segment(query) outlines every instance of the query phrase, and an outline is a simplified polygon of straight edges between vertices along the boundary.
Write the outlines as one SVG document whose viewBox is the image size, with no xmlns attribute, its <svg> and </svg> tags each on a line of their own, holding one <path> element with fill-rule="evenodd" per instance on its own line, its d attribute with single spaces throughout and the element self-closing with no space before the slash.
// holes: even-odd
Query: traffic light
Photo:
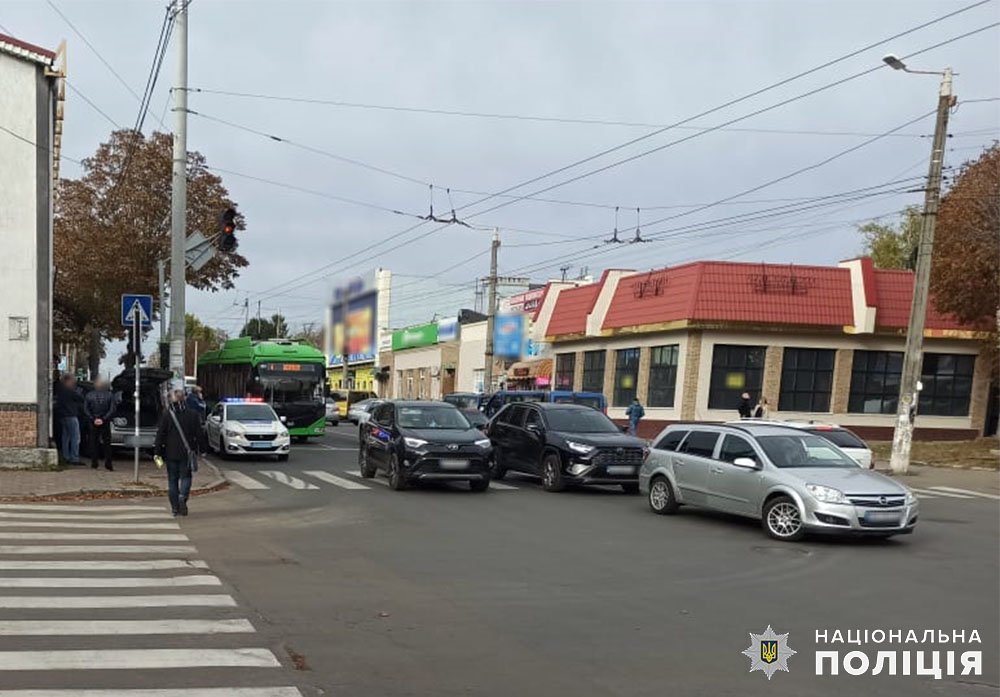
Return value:
<svg viewBox="0 0 1000 697">
<path fill-rule="evenodd" d="M 236 211 L 232 208 L 227 208 L 220 216 L 219 248 L 224 252 L 233 252 L 239 244 L 235 236 L 236 226 Z"/>
</svg>

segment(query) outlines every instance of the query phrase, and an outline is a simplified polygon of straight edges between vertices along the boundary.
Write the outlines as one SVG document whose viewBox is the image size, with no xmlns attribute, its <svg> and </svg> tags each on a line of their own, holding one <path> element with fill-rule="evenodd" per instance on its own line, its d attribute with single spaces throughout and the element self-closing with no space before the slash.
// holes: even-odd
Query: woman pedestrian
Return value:
<svg viewBox="0 0 1000 697">
<path fill-rule="evenodd" d="M 193 472 L 197 470 L 198 449 L 200 444 L 201 420 L 194 410 L 187 408 L 183 386 L 172 390 L 170 394 L 170 403 L 161 418 L 158 426 L 155 447 L 156 455 L 165 460 L 168 478 L 168 494 L 173 515 L 187 516 L 188 512 L 187 504 L 191 489 Z"/>
<path fill-rule="evenodd" d="M 769 412 L 768 400 L 762 396 L 753 411 L 753 418 L 758 419 L 767 419 Z"/>
</svg>

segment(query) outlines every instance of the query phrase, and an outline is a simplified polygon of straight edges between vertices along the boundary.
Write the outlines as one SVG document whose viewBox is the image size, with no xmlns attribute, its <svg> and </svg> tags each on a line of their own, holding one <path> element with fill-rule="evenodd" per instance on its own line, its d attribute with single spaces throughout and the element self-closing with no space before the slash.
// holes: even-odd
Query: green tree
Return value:
<svg viewBox="0 0 1000 697">
<path fill-rule="evenodd" d="M 87 355 L 91 373 L 96 374 L 105 341 L 125 336 L 119 321 L 119 297 L 124 293 L 146 293 L 158 295 L 157 260 L 169 258 L 170 228 L 172 135 L 157 132 L 147 137 L 129 130 L 118 130 L 83 163 L 84 175 L 79 179 L 61 179 L 54 214 L 54 331 L 56 340 L 79 346 Z M 222 209 L 235 206 L 220 178 L 208 170 L 204 156 L 192 150 L 187 157 L 187 233 L 214 234 Z M 237 254 L 219 254 L 198 272 L 187 272 L 187 282 L 195 288 L 213 290 L 232 287 L 232 281 L 248 260 Z M 243 230 L 245 223 L 239 216 L 236 227 Z"/>
<path fill-rule="evenodd" d="M 284 317 L 278 313 L 268 318 L 254 318 L 247 322 L 241 330 L 240 337 L 249 337 L 255 340 L 262 340 L 274 338 L 288 337 L 288 326 Z"/>
<path fill-rule="evenodd" d="M 879 268 L 896 269 L 912 269 L 915 261 L 915 253 L 922 225 L 922 213 L 918 206 L 909 206 L 903 212 L 898 222 L 887 224 L 873 221 L 857 227 L 863 239 L 863 253 L 871 257 L 875 266 Z"/>
<path fill-rule="evenodd" d="M 185 317 L 185 337 L 186 345 L 185 358 L 186 362 L 185 375 L 193 375 L 197 355 L 220 348 L 223 343 L 228 337 L 224 331 L 204 324 L 194 315 L 187 313 Z"/>
</svg>

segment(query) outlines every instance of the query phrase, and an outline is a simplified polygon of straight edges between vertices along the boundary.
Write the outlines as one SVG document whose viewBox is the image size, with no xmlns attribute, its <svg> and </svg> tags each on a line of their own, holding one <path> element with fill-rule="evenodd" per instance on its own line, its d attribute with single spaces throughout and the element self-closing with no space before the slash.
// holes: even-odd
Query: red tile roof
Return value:
<svg viewBox="0 0 1000 697">
<path fill-rule="evenodd" d="M 681 320 L 737 322 L 841 327 L 854 323 L 849 270 L 832 267 L 800 266 L 705 261 L 692 263 L 621 279 L 602 328 L 611 329 Z M 645 280 L 649 280 L 644 296 L 636 287 Z M 654 287 L 659 276 L 662 287 L 658 294 Z"/>
<path fill-rule="evenodd" d="M 52 61 L 56 58 L 56 53 L 47 49 L 43 48 L 4 34 L 0 33 L 0 51 L 20 57 L 26 58 L 45 65 L 51 65 Z"/>
<path fill-rule="evenodd" d="M 593 307 L 603 283 L 594 283 L 576 288 L 567 288 L 560 292 L 545 334 L 550 336 L 554 335 L 581 334 L 586 331 L 586 319 Z"/>
<path fill-rule="evenodd" d="M 912 301 L 914 274 L 909 271 L 882 269 L 874 269 L 874 284 L 876 295 L 876 326 L 883 328 L 904 328 L 908 326 Z M 926 329 L 970 329 L 951 316 L 937 311 L 931 297 L 926 318 Z"/>
</svg>

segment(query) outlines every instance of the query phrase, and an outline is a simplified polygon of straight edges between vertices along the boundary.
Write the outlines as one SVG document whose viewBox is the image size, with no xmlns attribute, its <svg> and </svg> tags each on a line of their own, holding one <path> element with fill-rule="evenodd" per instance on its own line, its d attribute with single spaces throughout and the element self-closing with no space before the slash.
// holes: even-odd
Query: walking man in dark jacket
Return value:
<svg viewBox="0 0 1000 697">
<path fill-rule="evenodd" d="M 112 471 L 111 422 L 117 406 L 114 394 L 110 390 L 107 381 L 99 378 L 95 383 L 95 389 L 88 393 L 84 400 L 83 409 L 90 431 L 91 465 L 95 470 L 98 466 L 98 460 L 99 456 L 103 457 L 106 470 Z"/>
<path fill-rule="evenodd" d="M 75 465 L 79 464 L 80 432 L 80 424 L 79 420 L 83 407 L 84 400 L 77 387 L 75 377 L 68 373 L 62 376 L 55 389 L 55 411 L 54 415 L 59 424 L 61 454 L 65 462 Z"/>
<path fill-rule="evenodd" d="M 166 461 L 168 480 L 168 494 L 173 515 L 187 516 L 188 512 L 187 504 L 192 484 L 193 470 L 196 466 L 200 441 L 201 421 L 195 410 L 187 408 L 184 388 L 174 388 L 170 394 L 170 404 L 159 422 L 155 444 L 156 453 Z"/>
</svg>

